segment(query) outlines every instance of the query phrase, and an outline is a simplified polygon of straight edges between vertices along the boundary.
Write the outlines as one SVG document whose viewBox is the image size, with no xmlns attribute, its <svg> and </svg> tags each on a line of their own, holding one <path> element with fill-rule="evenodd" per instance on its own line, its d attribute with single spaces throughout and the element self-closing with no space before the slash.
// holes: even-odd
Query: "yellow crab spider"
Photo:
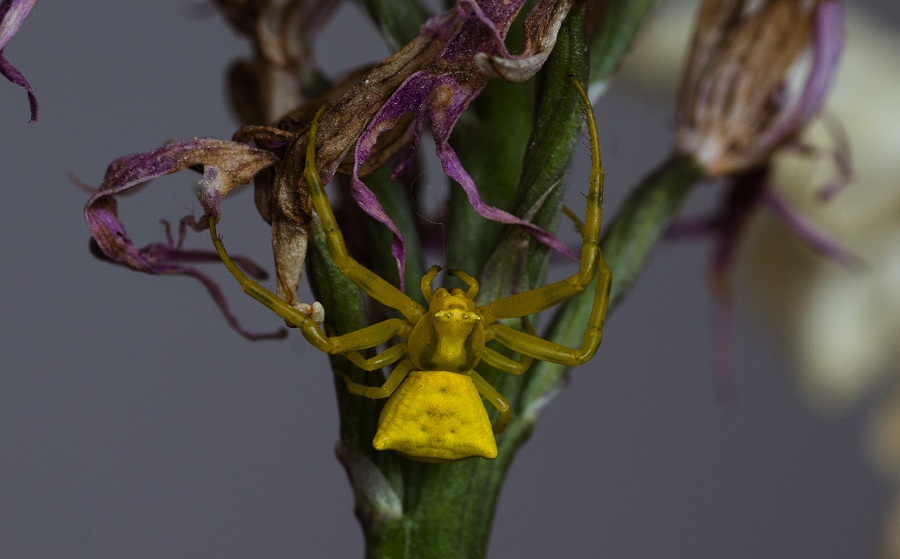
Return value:
<svg viewBox="0 0 900 559">
<path fill-rule="evenodd" d="M 327 248 L 339 270 L 374 300 L 399 312 L 403 318 L 391 318 L 343 335 L 329 336 L 314 321 L 241 272 L 230 259 L 215 230 L 215 218 L 209 217 L 210 232 L 218 254 L 245 292 L 297 327 L 312 346 L 326 353 L 344 355 L 357 366 L 369 371 L 397 363 L 381 387 L 360 385 L 341 373 L 350 393 L 374 399 L 387 398 L 373 443 L 377 450 L 395 450 L 412 459 L 429 462 L 443 462 L 478 456 L 491 459 L 497 456 L 495 434 L 501 433 L 512 415 L 508 401 L 473 369 L 482 360 L 500 371 L 516 375 L 524 373 L 533 358 L 569 366 L 579 365 L 591 359 L 599 346 L 607 307 L 611 276 L 599 247 L 602 212 L 603 176 L 595 121 L 589 100 L 580 84 L 573 79 L 585 106 L 589 128 L 592 162 L 579 270 L 570 277 L 542 287 L 509 296 L 485 305 L 477 305 L 478 281 L 463 271 L 449 269 L 448 273 L 462 281 L 468 289 L 432 289 L 432 282 L 441 268 L 433 266 L 420 282 L 427 309 L 349 256 L 315 164 L 315 140 L 319 111 L 310 128 L 305 173 L 313 204 L 325 231 Z M 581 347 L 571 348 L 538 337 L 530 328 L 524 332 L 499 324 L 500 319 L 527 317 L 567 300 L 584 289 L 600 274 Z M 485 345 L 490 339 L 522 355 L 519 360 L 509 358 Z M 387 344 L 396 339 L 401 340 L 368 360 L 358 352 Z M 492 428 L 480 396 L 489 402 L 500 412 Z"/>
</svg>

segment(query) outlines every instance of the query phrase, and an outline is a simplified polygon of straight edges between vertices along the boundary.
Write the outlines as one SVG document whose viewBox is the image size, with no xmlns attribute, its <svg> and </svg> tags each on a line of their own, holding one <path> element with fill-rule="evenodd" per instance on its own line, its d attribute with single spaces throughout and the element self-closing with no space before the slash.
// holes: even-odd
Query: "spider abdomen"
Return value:
<svg viewBox="0 0 900 559">
<path fill-rule="evenodd" d="M 491 424 L 477 389 L 468 375 L 447 371 L 413 371 L 395 391 L 385 405 L 380 417 L 378 429 L 372 445 L 378 450 L 394 450 L 412 459 L 429 462 L 445 462 L 476 456 L 492 459 L 497 456 L 497 447 Z"/>
</svg>

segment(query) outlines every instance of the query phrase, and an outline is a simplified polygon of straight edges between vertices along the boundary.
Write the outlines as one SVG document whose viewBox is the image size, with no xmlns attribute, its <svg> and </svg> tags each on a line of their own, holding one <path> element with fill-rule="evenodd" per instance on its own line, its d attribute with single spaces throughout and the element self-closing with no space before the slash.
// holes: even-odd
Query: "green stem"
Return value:
<svg viewBox="0 0 900 559">
<path fill-rule="evenodd" d="M 393 453 L 373 451 L 371 442 L 382 403 L 348 395 L 340 382 L 336 384 L 341 416 L 341 440 L 337 453 L 346 469 L 356 496 L 356 513 L 365 534 L 368 559 L 479 559 L 485 556 L 496 503 L 505 475 L 516 453 L 531 433 L 541 403 L 558 385 L 563 368 L 540 368 L 519 378 L 498 373 L 481 364 L 477 370 L 509 400 L 516 412 L 505 433 L 498 437 L 499 456 L 494 460 L 471 459 L 447 464 L 426 464 L 405 459 Z M 486 111 L 478 116 L 495 136 L 486 143 L 473 143 L 471 149 L 457 143 L 457 149 L 472 177 L 493 191 L 484 195 L 490 202 L 527 216 L 540 226 L 552 229 L 558 219 L 561 189 L 581 121 L 580 101 L 568 78 L 574 74 L 585 84 L 589 73 L 585 30 L 585 2 L 574 8 L 561 28 L 554 51 L 541 72 L 535 91 L 536 108 L 533 125 L 523 124 L 522 115 L 530 112 L 529 96 L 521 86 L 497 84 L 472 106 Z M 542 282 L 548 251 L 528 239 L 524 259 L 502 260 L 510 245 L 522 243 L 521 230 L 496 228 L 496 235 L 470 235 L 483 229 L 476 219 L 467 228 L 460 228 L 461 213 L 456 213 L 451 231 L 448 262 L 482 278 L 482 293 L 491 300 L 515 289 L 528 289 Z M 359 291 L 336 271 L 317 231 L 313 274 L 319 298 L 328 310 L 329 327 L 339 334 L 364 326 L 368 321 Z M 625 215 L 620 236 L 654 225 L 641 222 L 648 216 L 637 207 Z M 616 262 L 633 257 L 632 250 L 650 251 L 648 247 L 634 249 L 625 237 L 613 244 Z M 396 42 L 410 30 L 398 31 L 386 18 L 378 21 Z M 393 13 L 382 0 L 363 1 L 373 13 Z M 334 370 L 350 370 L 353 366 L 343 358 L 332 359 Z M 527 147 L 513 145 L 508 135 L 519 138 L 531 132 Z M 654 196 L 638 197 L 633 204 L 654 203 Z M 579 304 L 565 306 L 562 312 L 579 313 Z M 370 374 L 367 384 L 380 384 L 380 374 Z M 491 238 L 501 238 L 495 246 L 483 251 Z M 458 132 L 472 132 L 462 120 Z M 567 331 L 551 330 L 551 336 L 563 336 Z M 497 149 L 502 141 L 511 143 L 505 149 Z M 502 125 L 502 120 L 513 118 L 510 126 Z M 411 7 L 415 2 L 405 1 L 401 5 Z M 519 188 L 496 188 L 512 184 Z M 481 132 L 467 137 L 482 138 Z"/>
<path fill-rule="evenodd" d="M 613 280 L 610 298 L 610 307 L 618 304 L 637 278 L 653 248 L 658 242 L 679 210 L 689 191 L 704 176 L 704 168 L 692 158 L 682 155 L 673 155 L 645 179 L 629 196 L 610 225 L 601 242 L 601 248 L 613 275 Z"/>
</svg>

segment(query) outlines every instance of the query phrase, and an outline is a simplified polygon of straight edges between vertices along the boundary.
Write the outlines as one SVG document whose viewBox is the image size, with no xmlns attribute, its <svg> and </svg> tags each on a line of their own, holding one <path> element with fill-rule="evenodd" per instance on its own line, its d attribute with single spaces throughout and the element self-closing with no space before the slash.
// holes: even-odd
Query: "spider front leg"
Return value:
<svg viewBox="0 0 900 559">
<path fill-rule="evenodd" d="M 556 305 L 580 292 L 593 280 L 602 261 L 599 244 L 602 219 L 603 185 L 604 176 L 595 119 L 591 105 L 586 93 L 578 81 L 572 77 L 573 83 L 583 100 L 588 126 L 591 149 L 591 160 L 592 164 L 588 191 L 579 270 L 569 278 L 538 288 L 506 297 L 479 309 L 485 321 L 491 323 L 500 318 L 513 318 L 522 317 L 537 313 Z M 602 280 L 597 289 L 604 287 Z"/>
<path fill-rule="evenodd" d="M 529 355 L 522 354 L 518 360 L 506 356 L 499 352 L 485 346 L 482 360 L 491 366 L 500 371 L 517 376 L 523 374 L 532 364 L 533 358 Z M 524 331 L 529 334 L 536 335 L 534 330 L 529 321 L 523 318 L 522 320 Z M 491 331 L 489 327 L 487 330 L 488 335 L 486 339 L 491 339 Z"/>
<path fill-rule="evenodd" d="M 539 359 L 568 366 L 577 366 L 591 359 L 596 352 L 602 340 L 602 329 L 608 307 L 611 282 L 611 274 L 602 255 L 599 255 L 599 278 L 591 310 L 580 348 L 571 348 L 543 339 L 537 336 L 498 324 L 492 324 L 486 328 L 496 341 L 519 353 Z"/>
<path fill-rule="evenodd" d="M 357 351 L 342 354 L 352 363 L 356 366 L 366 371 L 374 371 L 394 363 L 407 355 L 407 351 L 405 341 L 390 347 L 374 356 L 370 358 L 365 358 L 362 354 Z"/>
<path fill-rule="evenodd" d="M 569 278 L 538 288 L 506 297 L 479 309 L 485 321 L 491 324 L 485 329 L 493 338 L 515 351 L 540 359 L 568 365 L 581 364 L 592 357 L 600 344 L 611 283 L 611 274 L 600 250 L 600 233 L 602 220 L 603 174 L 596 123 L 588 97 L 581 85 L 573 77 L 573 82 L 584 103 L 590 139 L 592 168 L 590 178 L 579 270 Z M 536 313 L 563 302 L 585 289 L 596 276 L 597 282 L 592 308 L 580 348 L 573 349 L 494 323 L 499 318 L 521 317 Z"/>
</svg>

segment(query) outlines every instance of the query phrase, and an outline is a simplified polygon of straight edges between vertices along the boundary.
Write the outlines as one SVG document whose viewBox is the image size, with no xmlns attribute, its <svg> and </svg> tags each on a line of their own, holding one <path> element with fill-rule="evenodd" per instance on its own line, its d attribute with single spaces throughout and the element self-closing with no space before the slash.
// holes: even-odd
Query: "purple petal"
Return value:
<svg viewBox="0 0 900 559">
<path fill-rule="evenodd" d="M 473 180 L 463 167 L 453 149 L 445 142 L 438 146 L 438 154 L 441 159 L 445 173 L 459 183 L 465 192 L 473 209 L 485 218 L 501 223 L 517 225 L 523 228 L 536 239 L 557 251 L 575 260 L 579 259 L 579 254 L 566 245 L 551 233 L 531 223 L 500 209 L 487 205 L 480 197 L 476 186 Z"/>
<path fill-rule="evenodd" d="M 826 114 L 822 120 L 826 126 L 833 143 L 833 147 L 829 153 L 835 165 L 835 176 L 819 190 L 818 196 L 821 201 L 828 201 L 850 183 L 853 173 L 853 168 L 849 140 L 842 124 L 837 118 L 831 118 Z"/>
<path fill-rule="evenodd" d="M 0 74 L 13 83 L 25 89 L 28 95 L 31 115 L 30 122 L 36 122 L 38 114 L 38 102 L 30 85 L 24 75 L 7 60 L 3 54 L 3 50 L 21 26 L 35 4 L 37 0 L 4 0 L 0 5 Z"/>
<path fill-rule="evenodd" d="M 719 232 L 723 226 L 722 218 L 717 215 L 707 215 L 707 216 L 677 219 L 666 229 L 665 236 L 666 239 L 679 240 L 683 239 L 692 240 L 702 239 L 713 235 Z"/>
<path fill-rule="evenodd" d="M 274 339 L 280 339 L 286 337 L 287 329 L 281 328 L 273 332 L 252 332 L 243 328 L 231 310 L 219 286 L 207 275 L 192 267 L 178 265 L 173 262 L 184 259 L 193 260 L 211 260 L 219 261 L 217 253 L 210 251 L 182 251 L 174 250 L 171 246 L 158 244 L 149 244 L 142 251 L 149 254 L 154 253 L 156 260 L 151 271 L 147 272 L 156 275 L 185 275 L 194 278 L 202 283 L 209 293 L 227 321 L 238 333 L 251 340 Z M 96 241 L 92 239 L 90 246 L 91 252 L 97 257 L 115 264 L 125 264 L 122 262 L 113 260 L 102 251 Z M 164 256 L 169 256 L 170 260 L 165 260 Z M 241 258 L 242 262 L 246 262 L 247 258 Z"/>
<path fill-rule="evenodd" d="M 0 4 L 0 51 L 5 47 L 18 30 L 36 3 L 36 0 L 3 0 Z"/>
<path fill-rule="evenodd" d="M 835 76 L 845 43 L 844 30 L 844 17 L 841 2 L 837 0 L 824 0 L 816 10 L 812 41 L 812 66 L 800 94 L 783 113 L 776 124 L 761 136 L 758 143 L 761 150 L 767 150 L 796 134 L 814 117 L 820 112 Z"/>
<path fill-rule="evenodd" d="M 799 100 L 793 119 L 801 127 L 820 112 L 835 76 L 845 43 L 844 16 L 841 2 L 834 0 L 827 0 L 822 3 L 816 13 L 816 20 L 813 32 L 813 65 Z"/>
<path fill-rule="evenodd" d="M 783 150 L 807 157 L 826 157 L 831 159 L 835 167 L 834 175 L 817 190 L 816 197 L 823 202 L 827 202 L 849 185 L 853 175 L 853 168 L 849 140 L 841 122 L 832 115 L 824 113 L 821 119 L 831 140 L 831 147 L 826 147 L 809 144 L 800 138 L 784 146 Z"/>
<path fill-rule="evenodd" d="M 476 19 L 488 29 L 500 54 L 505 57 L 512 57 L 505 45 L 505 37 L 511 20 L 502 17 L 498 23 L 486 15 L 479 4 L 473 0 L 459 0 L 456 7 L 457 10 L 462 16 Z M 468 6 L 471 12 L 467 13 L 462 6 Z M 522 4 L 515 8 L 517 13 Z M 498 24 L 504 25 L 502 30 Z M 490 2 L 485 3 L 490 5 Z"/>
</svg>

